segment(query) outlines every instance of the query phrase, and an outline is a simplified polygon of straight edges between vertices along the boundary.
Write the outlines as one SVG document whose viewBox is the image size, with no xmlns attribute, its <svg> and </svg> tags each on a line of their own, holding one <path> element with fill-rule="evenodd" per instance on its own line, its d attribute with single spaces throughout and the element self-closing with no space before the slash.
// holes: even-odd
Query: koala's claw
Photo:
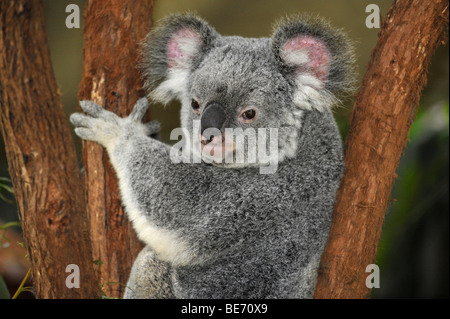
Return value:
<svg viewBox="0 0 450 319">
<path fill-rule="evenodd" d="M 80 105 L 83 111 L 88 114 L 95 117 L 99 117 L 98 116 L 103 110 L 104 109 L 97 104 L 91 101 L 85 100 L 81 101 L 80 100 Z"/>
<path fill-rule="evenodd" d="M 85 140 L 88 140 L 95 141 L 95 136 L 92 130 L 82 127 L 78 127 L 74 129 L 76 135 Z"/>
<path fill-rule="evenodd" d="M 145 98 L 140 98 L 135 105 L 129 117 L 134 121 L 140 122 L 144 116 L 148 109 L 148 102 L 147 98 L 143 97 Z"/>
<path fill-rule="evenodd" d="M 160 130 L 161 126 L 159 122 L 155 120 L 149 122 L 144 124 L 145 125 L 146 135 L 149 136 L 153 136 L 158 134 Z"/>
<path fill-rule="evenodd" d="M 99 105 L 91 101 L 86 100 L 84 101 L 80 101 L 80 105 L 83 111 L 87 114 L 95 118 L 103 118 L 107 120 L 112 121 L 117 120 L 118 116 L 111 112 L 106 110 Z"/>
<path fill-rule="evenodd" d="M 70 117 L 70 122 L 76 127 L 89 127 L 91 123 L 90 123 L 92 118 L 81 113 L 73 113 Z"/>
</svg>

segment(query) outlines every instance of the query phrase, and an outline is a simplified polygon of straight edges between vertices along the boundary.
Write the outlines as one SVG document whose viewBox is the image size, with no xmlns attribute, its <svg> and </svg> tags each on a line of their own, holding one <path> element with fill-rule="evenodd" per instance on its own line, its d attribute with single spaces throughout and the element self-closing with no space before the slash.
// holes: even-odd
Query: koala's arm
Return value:
<svg viewBox="0 0 450 319">
<path fill-rule="evenodd" d="M 238 187 L 239 180 L 237 171 L 214 168 L 204 164 L 172 163 L 170 159 L 170 147 L 149 137 L 158 127 L 152 123 L 142 124 L 141 120 L 148 106 L 146 99 L 140 99 L 128 118 L 121 118 L 93 103 L 87 101 L 81 102 L 82 109 L 89 115 L 76 113 L 71 116 L 71 122 L 76 126 L 75 131 L 79 137 L 99 143 L 105 147 L 118 176 L 122 199 L 129 217 L 139 237 L 153 249 L 161 259 L 175 265 L 197 264 L 220 255 L 243 243 L 242 234 L 251 235 L 252 231 L 264 229 L 266 225 L 254 224 L 264 222 L 265 218 L 254 218 L 239 225 L 240 219 L 262 210 L 257 206 L 265 194 L 260 191 L 248 198 L 216 198 L 222 187 L 233 188 Z M 242 207 L 244 203 L 251 211 L 244 211 Z M 249 200 L 256 201 L 253 205 Z"/>
</svg>

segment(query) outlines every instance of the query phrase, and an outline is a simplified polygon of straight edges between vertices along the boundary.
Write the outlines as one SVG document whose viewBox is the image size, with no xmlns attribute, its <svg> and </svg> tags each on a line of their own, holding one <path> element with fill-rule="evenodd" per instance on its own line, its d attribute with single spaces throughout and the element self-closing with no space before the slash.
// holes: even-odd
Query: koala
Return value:
<svg viewBox="0 0 450 319">
<path fill-rule="evenodd" d="M 335 197 L 343 171 L 342 141 L 331 110 L 346 95 L 352 92 L 354 55 L 351 43 L 341 30 L 332 27 L 322 18 L 303 16 L 286 18 L 276 24 L 271 38 L 245 38 L 237 36 L 221 36 L 202 19 L 192 14 L 176 14 L 165 18 L 143 41 L 141 67 L 148 98 L 164 103 L 177 98 L 181 103 L 182 144 L 179 150 L 191 161 L 173 160 L 173 147 L 149 137 L 158 132 L 159 126 L 156 122 L 141 123 L 148 106 L 147 98 L 139 99 L 129 117 L 121 118 L 90 101 L 79 102 L 85 114 L 75 113 L 69 117 L 79 138 L 97 142 L 105 147 L 118 177 L 122 202 L 138 236 L 146 244 L 132 267 L 124 298 L 311 298 L 314 291 L 319 263 L 328 236 Z M 232 159 L 237 149 L 236 139 L 244 137 L 243 160 L 238 163 L 221 161 L 225 155 Z M 270 144 L 276 156 L 250 160 L 249 151 L 266 148 Z M 245 133 L 249 129 L 271 129 L 267 140 Z M 260 170 L 274 164 L 275 169 L 266 173 Z M 235 135 L 231 139 L 226 129 L 234 129 Z"/>
</svg>

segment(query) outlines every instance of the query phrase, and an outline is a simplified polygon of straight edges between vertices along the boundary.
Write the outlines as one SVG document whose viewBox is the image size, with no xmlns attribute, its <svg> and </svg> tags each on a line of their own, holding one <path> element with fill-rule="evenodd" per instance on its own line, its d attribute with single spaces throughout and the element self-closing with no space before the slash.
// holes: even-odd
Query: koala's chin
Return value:
<svg viewBox="0 0 450 319">
<path fill-rule="evenodd" d="M 266 166 L 268 164 L 264 165 L 259 163 L 220 163 L 212 162 L 211 164 L 214 166 L 223 168 L 232 169 L 251 168 L 249 167 L 257 168 L 262 166 Z"/>
<path fill-rule="evenodd" d="M 201 157 L 203 162 L 218 167 L 233 169 L 248 168 L 258 168 L 273 165 L 278 165 L 278 150 L 264 150 L 264 153 L 258 150 L 257 144 L 255 142 L 250 144 L 244 143 L 237 143 L 232 139 L 224 137 L 219 141 L 207 143 L 202 143 L 200 148 L 201 152 Z"/>
</svg>

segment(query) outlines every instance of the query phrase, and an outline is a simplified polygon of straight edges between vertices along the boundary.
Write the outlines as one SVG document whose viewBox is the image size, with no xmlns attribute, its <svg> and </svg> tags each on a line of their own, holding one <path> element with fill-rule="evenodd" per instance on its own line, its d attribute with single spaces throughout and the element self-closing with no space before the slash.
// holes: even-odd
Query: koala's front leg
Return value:
<svg viewBox="0 0 450 319">
<path fill-rule="evenodd" d="M 171 276 L 171 268 L 169 264 L 158 259 L 153 251 L 147 246 L 140 252 L 133 265 L 126 287 L 124 295 L 124 299 L 169 299 L 174 298 Z"/>
<path fill-rule="evenodd" d="M 147 108 L 147 101 L 139 100 L 129 117 L 121 118 L 91 102 L 83 102 L 81 106 L 88 115 L 78 114 L 71 115 L 71 122 L 76 126 L 75 133 L 82 138 L 97 142 L 106 147 L 109 157 L 118 177 L 122 202 L 139 238 L 153 249 L 160 259 L 176 266 L 199 264 L 216 257 L 233 248 L 238 243 L 243 244 L 239 234 L 251 232 L 254 228 L 252 223 L 238 227 L 229 227 L 237 222 L 234 214 L 241 202 L 233 200 L 217 202 L 214 197 L 218 190 L 227 185 L 233 190 L 239 182 L 243 173 L 239 172 L 218 170 L 207 165 L 195 165 L 184 163 L 173 163 L 170 159 L 171 147 L 149 137 L 157 127 L 155 123 L 145 124 L 139 123 Z M 246 202 L 251 207 L 257 207 L 257 197 L 250 196 Z M 211 204 L 207 210 L 194 199 L 200 199 Z M 225 235 L 221 230 L 225 228 L 229 230 Z M 215 190 L 209 193 L 204 191 L 211 188 Z M 214 240 L 204 240 L 210 237 Z M 201 182 L 207 180 L 206 184 Z M 252 194 L 251 188 L 248 192 Z"/>
</svg>

